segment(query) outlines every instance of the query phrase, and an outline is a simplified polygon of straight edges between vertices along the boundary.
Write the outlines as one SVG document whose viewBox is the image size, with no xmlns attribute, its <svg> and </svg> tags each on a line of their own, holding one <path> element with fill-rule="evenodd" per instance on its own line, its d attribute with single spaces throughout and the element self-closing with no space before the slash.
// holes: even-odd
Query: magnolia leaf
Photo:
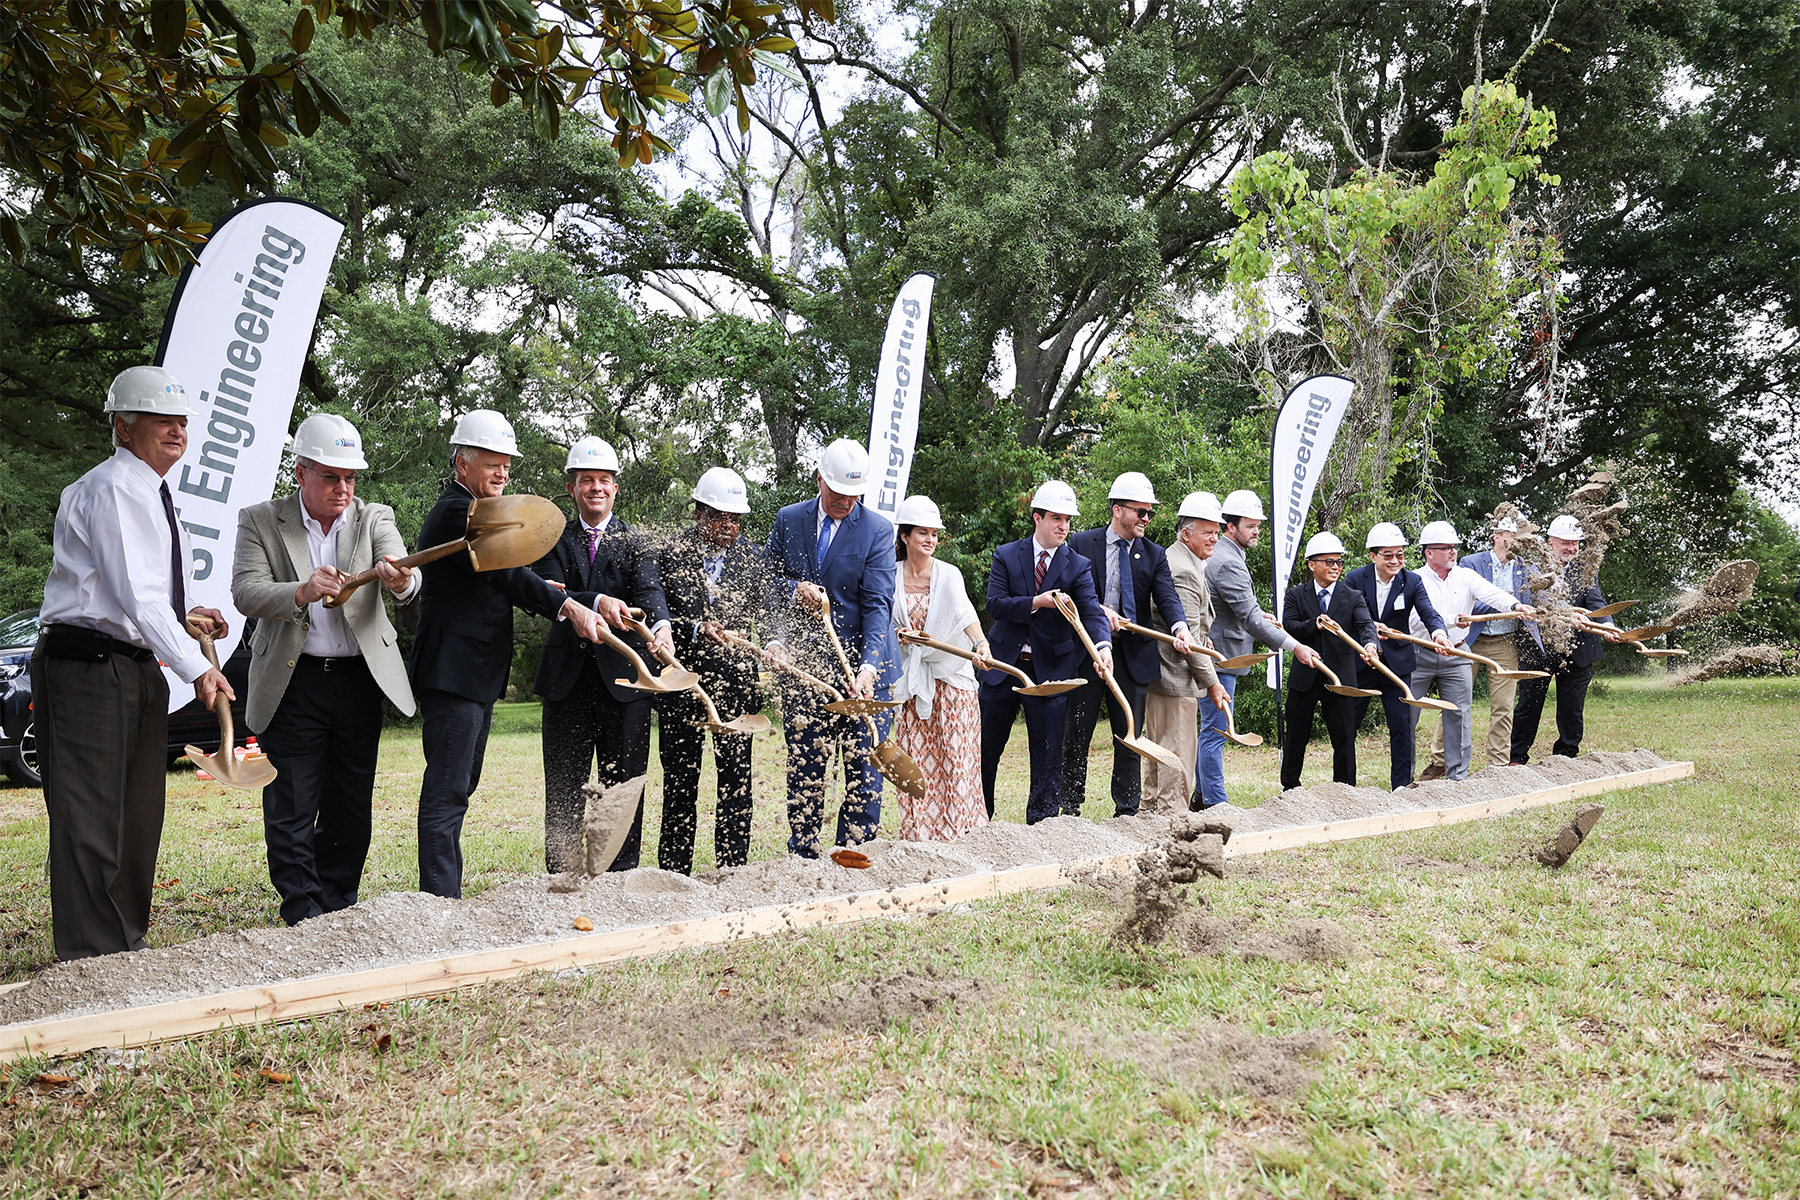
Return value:
<svg viewBox="0 0 1800 1200">
<path fill-rule="evenodd" d="M 707 112 L 714 117 L 721 116 L 731 104 L 733 88 L 731 73 L 727 70 L 717 69 L 704 79 L 703 94 Z"/>
<path fill-rule="evenodd" d="M 320 122 L 319 110 L 310 92 L 297 75 L 294 80 L 292 92 L 295 122 L 298 131 L 302 136 L 311 137 L 316 131 Z"/>
<path fill-rule="evenodd" d="M 312 10 L 302 7 L 288 36 L 290 44 L 296 53 L 304 54 L 311 44 L 315 33 L 315 24 Z"/>
</svg>

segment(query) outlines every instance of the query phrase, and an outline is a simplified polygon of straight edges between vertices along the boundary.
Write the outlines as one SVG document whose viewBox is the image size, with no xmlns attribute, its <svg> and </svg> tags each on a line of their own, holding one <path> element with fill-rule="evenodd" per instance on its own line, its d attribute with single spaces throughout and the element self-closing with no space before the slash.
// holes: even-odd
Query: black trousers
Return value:
<svg viewBox="0 0 1800 1200">
<path fill-rule="evenodd" d="M 141 661 L 116 652 L 100 663 L 47 658 L 40 647 L 30 659 L 34 721 L 48 815 L 53 938 L 57 959 L 65 961 L 145 948 L 164 813 L 168 755 L 167 744 L 168 684 L 154 657 Z"/>
<path fill-rule="evenodd" d="M 997 768 L 1020 710 L 1024 712 L 1030 760 L 1030 778 L 1026 818 L 1028 825 L 1060 814 L 1062 803 L 1063 742 L 1067 720 L 1068 695 L 1024 697 L 1013 690 L 1014 682 L 1009 676 L 1003 684 L 980 683 L 979 695 L 982 729 L 982 784 L 988 817 L 994 815 Z M 1030 666 L 1030 659 L 1021 659 L 1022 669 Z"/>
<path fill-rule="evenodd" d="M 1401 689 L 1384 675 L 1370 668 L 1359 668 L 1356 686 L 1371 690 L 1379 689 L 1390 739 L 1390 787 L 1396 790 L 1413 782 L 1418 709 L 1405 703 Z M 1354 726 L 1359 728 L 1372 701 L 1367 697 L 1356 697 L 1354 701 Z"/>
<path fill-rule="evenodd" d="M 1090 685 L 1067 693 L 1067 724 L 1063 741 L 1061 813 L 1079 816 L 1084 803 L 1091 741 L 1102 702 L 1108 710 L 1111 729 L 1116 737 L 1127 733 L 1127 718 L 1090 659 L 1081 673 Z M 1133 815 L 1141 804 L 1141 760 L 1139 754 L 1114 741 L 1111 787 L 1115 815 Z M 1148 688 L 1115 672 L 1115 679 L 1127 700 L 1136 729 L 1142 730 Z"/>
<path fill-rule="evenodd" d="M 691 691 L 658 697 L 654 703 L 657 714 L 659 757 L 663 772 L 663 805 L 657 857 L 659 869 L 686 874 L 691 873 L 696 831 L 701 763 L 707 732 L 694 723 L 707 715 L 699 699 Z M 750 735 L 713 733 L 713 746 L 718 779 L 714 834 L 716 860 L 719 867 L 744 865 L 748 859 L 753 809 L 751 764 L 752 742 Z"/>
<path fill-rule="evenodd" d="M 258 740 L 279 774 L 261 793 L 270 878 L 281 897 L 281 917 L 290 926 L 311 917 L 355 905 L 372 833 L 372 796 L 384 715 L 380 690 L 362 657 L 325 659 L 301 655 L 277 710 Z"/>
<path fill-rule="evenodd" d="M 1552 747 L 1552 755 L 1578 757 L 1584 732 L 1585 698 L 1594 673 L 1594 665 L 1577 666 L 1567 657 L 1547 655 L 1531 642 L 1521 648 L 1520 668 L 1551 671 L 1551 678 L 1534 678 L 1519 682 L 1513 721 L 1510 760 L 1517 763 L 1528 762 L 1530 750 L 1536 738 L 1550 683 L 1554 680 L 1557 686 L 1556 719 L 1558 735 Z"/>
<path fill-rule="evenodd" d="M 423 720 L 423 747 L 425 762 L 418 816 L 420 891 L 452 898 L 460 898 L 463 866 L 459 835 L 469 807 L 469 797 L 478 785 L 491 721 L 493 702 L 480 702 L 447 692 L 423 688 L 416 695 Z"/>
<path fill-rule="evenodd" d="M 647 772 L 651 707 L 648 695 L 622 704 L 603 685 L 597 665 L 588 655 L 570 693 L 560 701 L 544 700 L 542 711 L 542 744 L 545 775 L 545 864 L 551 874 L 575 870 L 585 862 L 581 844 L 586 800 L 582 790 L 598 760 L 597 780 L 602 787 L 623 783 Z M 630 831 L 609 871 L 635 869 L 640 859 L 643 811 L 641 800 Z"/>
<path fill-rule="evenodd" d="M 1356 786 L 1356 753 L 1355 738 L 1358 725 L 1356 705 L 1358 699 L 1330 692 L 1321 678 L 1315 687 L 1304 690 L 1288 688 L 1285 702 L 1286 730 L 1281 756 L 1280 781 L 1284 790 L 1301 786 L 1302 770 L 1315 710 L 1322 711 L 1333 749 L 1333 781 L 1351 786 Z"/>
</svg>

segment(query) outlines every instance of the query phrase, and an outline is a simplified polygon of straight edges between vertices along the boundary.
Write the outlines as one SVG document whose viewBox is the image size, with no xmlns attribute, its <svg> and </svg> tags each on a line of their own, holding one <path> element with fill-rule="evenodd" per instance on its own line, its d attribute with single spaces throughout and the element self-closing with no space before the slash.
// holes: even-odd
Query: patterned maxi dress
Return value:
<svg viewBox="0 0 1800 1200">
<path fill-rule="evenodd" d="M 926 795 L 918 800 L 898 792 L 902 815 L 899 837 L 906 841 L 951 841 L 988 822 L 980 777 L 981 754 L 980 713 L 977 692 L 960 690 L 942 679 L 936 680 L 931 719 L 920 719 L 911 700 L 900 707 L 896 739 L 900 749 L 915 761 L 923 773 Z M 929 608 L 929 595 L 908 593 L 905 598 L 910 626 L 924 629 Z"/>
</svg>

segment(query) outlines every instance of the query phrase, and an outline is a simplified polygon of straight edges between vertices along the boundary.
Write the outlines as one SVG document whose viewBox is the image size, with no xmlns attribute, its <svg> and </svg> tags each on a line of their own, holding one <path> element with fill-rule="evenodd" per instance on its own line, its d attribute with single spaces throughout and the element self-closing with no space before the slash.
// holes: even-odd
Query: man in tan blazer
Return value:
<svg viewBox="0 0 1800 1200">
<path fill-rule="evenodd" d="M 1198 704 L 1202 692 L 1222 711 L 1230 701 L 1225 689 L 1219 682 L 1210 657 L 1199 652 L 1183 653 L 1166 643 L 1159 643 L 1162 672 L 1159 680 L 1148 685 L 1144 735 L 1170 750 L 1184 765 L 1179 771 L 1145 760 L 1144 803 L 1148 812 L 1168 814 L 1187 810 L 1195 782 L 1193 766 L 1196 760 Z M 1206 636 L 1215 616 L 1204 566 L 1216 546 L 1223 516 L 1211 492 L 1190 493 L 1179 509 L 1177 541 L 1168 548 L 1168 562 L 1192 638 L 1198 642 Z M 1160 631 L 1169 632 L 1167 617 L 1153 607 L 1150 624 Z"/>
<path fill-rule="evenodd" d="M 406 553 L 390 507 L 355 499 L 356 471 L 366 468 L 356 428 L 340 416 L 314 414 L 293 435 L 298 489 L 288 496 L 245 508 L 240 513 L 232 583 L 233 601 L 242 614 L 260 619 L 253 638 L 246 719 L 279 775 L 262 793 L 270 878 L 282 898 L 281 915 L 288 925 L 355 904 L 372 830 L 372 796 L 383 715 L 382 696 L 409 716 L 416 708 L 406 669 L 378 587 L 359 587 L 338 609 L 324 606 L 349 576 L 373 568 L 402 609 L 417 602 L 420 573 L 390 565 Z"/>
</svg>

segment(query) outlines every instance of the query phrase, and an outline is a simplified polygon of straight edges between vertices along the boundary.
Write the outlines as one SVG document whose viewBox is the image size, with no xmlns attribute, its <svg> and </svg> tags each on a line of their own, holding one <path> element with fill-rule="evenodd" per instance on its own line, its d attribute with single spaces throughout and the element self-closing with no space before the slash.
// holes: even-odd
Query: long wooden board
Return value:
<svg viewBox="0 0 1800 1200">
<path fill-rule="evenodd" d="M 1129 868 L 1137 853 L 1064 864 L 1045 864 L 894 889 L 741 911 L 694 920 L 600 932 L 551 941 L 252 988 L 84 1016 L 0 1027 L 0 1063 L 33 1054 L 67 1055 L 105 1047 L 135 1047 L 239 1025 L 286 1021 L 370 1004 L 431 996 L 533 972 L 587 966 L 817 927 L 939 911 L 956 904 L 1060 886 L 1081 873 Z M 1481 803 L 1234 836 L 1227 848 L 1231 857 L 1465 822 L 1599 794 L 1686 778 L 1693 774 L 1694 764 L 1683 762 Z"/>
</svg>

